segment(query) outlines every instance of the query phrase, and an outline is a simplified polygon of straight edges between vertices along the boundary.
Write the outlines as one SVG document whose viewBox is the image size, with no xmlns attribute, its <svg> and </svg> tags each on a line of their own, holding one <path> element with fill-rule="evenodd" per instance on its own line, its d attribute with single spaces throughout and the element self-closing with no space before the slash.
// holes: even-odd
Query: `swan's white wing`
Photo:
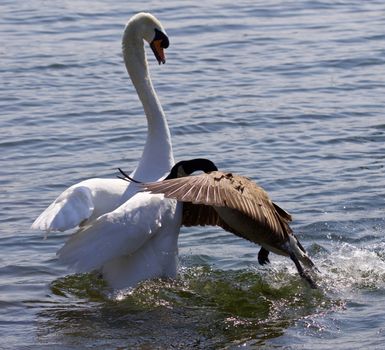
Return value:
<svg viewBox="0 0 385 350">
<path fill-rule="evenodd" d="M 74 186 L 67 189 L 46 209 L 40 215 L 34 222 L 31 227 L 33 229 L 38 229 L 46 231 L 63 231 L 77 226 L 82 222 L 90 217 L 94 209 L 94 206 L 92 198 L 92 194 L 89 188 L 84 186 Z"/>
<path fill-rule="evenodd" d="M 103 214 L 113 210 L 121 204 L 123 193 L 126 197 L 133 195 L 130 193 L 135 191 L 127 191 L 127 185 L 122 180 L 116 179 L 99 179 L 96 178 L 83 181 L 70 187 L 63 192 L 58 197 L 49 207 L 44 210 L 31 226 L 32 229 L 38 229 L 49 232 L 52 231 L 65 231 L 76 227 L 88 220 L 94 219 Z"/>
<path fill-rule="evenodd" d="M 132 254 L 140 248 L 145 242 L 154 237 L 162 226 L 162 220 L 166 217 L 171 217 L 175 214 L 176 200 L 164 200 L 164 195 L 155 195 L 147 193 L 138 193 L 122 205 L 112 212 L 101 216 L 89 226 L 76 232 L 58 252 L 59 260 L 73 267 L 79 272 L 85 272 L 100 268 L 109 261 L 118 257 Z"/>
</svg>

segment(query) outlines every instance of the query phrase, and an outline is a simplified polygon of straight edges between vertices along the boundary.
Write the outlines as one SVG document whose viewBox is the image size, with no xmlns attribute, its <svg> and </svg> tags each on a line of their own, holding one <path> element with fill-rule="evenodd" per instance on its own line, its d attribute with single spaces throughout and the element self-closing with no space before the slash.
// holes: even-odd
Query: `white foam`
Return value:
<svg viewBox="0 0 385 350">
<path fill-rule="evenodd" d="M 316 259 L 315 264 L 321 270 L 319 283 L 327 289 L 332 290 L 348 290 L 353 291 L 359 289 L 379 289 L 385 287 L 385 244 L 363 247 L 358 247 L 352 244 L 346 243 L 334 243 L 329 253 Z"/>
</svg>

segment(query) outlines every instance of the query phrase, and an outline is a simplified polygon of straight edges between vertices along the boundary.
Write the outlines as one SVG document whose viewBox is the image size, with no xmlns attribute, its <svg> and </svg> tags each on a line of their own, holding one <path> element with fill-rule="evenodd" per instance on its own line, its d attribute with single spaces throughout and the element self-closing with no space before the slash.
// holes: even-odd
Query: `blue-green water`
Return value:
<svg viewBox="0 0 385 350">
<path fill-rule="evenodd" d="M 385 172 L 385 4 L 381 1 L 266 1 L 250 2 L 208 1 L 204 2 L 116 1 L 69 1 L 56 2 L 33 0 L 28 1 L 1 1 L 0 6 L 0 147 L 1 151 L 0 190 L 0 320 L 1 348 L 8 349 L 137 349 L 280 349 L 382 349 L 385 341 Z M 34 219 L 64 189 L 80 180 L 96 176 L 115 177 L 117 168 L 134 169 L 141 154 L 146 131 L 144 114 L 123 65 L 120 43 L 124 25 L 130 16 L 141 10 L 151 11 L 162 21 L 171 40 L 166 65 L 159 67 L 151 55 L 150 64 L 152 77 L 170 125 L 176 160 L 199 156 L 212 159 L 223 169 L 250 176 L 266 189 L 274 200 L 294 216 L 293 228 L 321 271 L 318 278 L 319 290 L 311 291 L 303 284 L 289 260 L 273 255 L 271 266 L 259 267 L 256 257 L 258 247 L 216 228 L 183 228 L 179 239 L 180 263 L 178 279 L 171 281 L 146 281 L 132 291 L 111 291 L 100 281 L 88 275 L 72 275 L 56 261 L 56 253 L 70 233 L 44 235 L 29 228 Z"/>
</svg>

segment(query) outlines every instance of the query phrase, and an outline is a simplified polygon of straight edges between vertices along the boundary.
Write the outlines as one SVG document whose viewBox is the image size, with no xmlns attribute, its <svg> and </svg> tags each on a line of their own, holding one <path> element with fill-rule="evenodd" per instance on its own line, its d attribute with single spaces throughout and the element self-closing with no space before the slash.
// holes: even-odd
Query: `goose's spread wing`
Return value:
<svg viewBox="0 0 385 350">
<path fill-rule="evenodd" d="M 90 225 L 80 230 L 74 234 L 58 252 L 59 260 L 68 265 L 73 267 L 79 272 L 85 272 L 100 268 L 107 262 L 120 256 L 131 254 L 137 250 L 148 240 L 152 238 L 163 225 L 167 225 L 167 217 L 173 218 L 176 206 L 176 202 L 171 200 L 164 200 L 164 195 L 153 195 L 149 193 L 138 193 L 122 205 L 112 212 L 103 215 Z"/>
<path fill-rule="evenodd" d="M 184 202 L 183 208 L 182 225 L 187 227 L 196 226 L 207 226 L 205 225 L 214 226 L 218 226 L 222 227 L 225 231 L 231 232 L 238 235 L 238 232 L 232 228 L 225 222 L 221 218 L 213 207 L 208 205 L 200 204 L 194 204 L 190 202 Z"/>
<path fill-rule="evenodd" d="M 183 224 L 190 227 L 195 221 L 195 225 L 219 225 L 228 230 L 233 232 L 218 216 L 213 207 L 227 207 L 238 211 L 259 223 L 277 232 L 291 232 L 288 223 L 291 219 L 290 214 L 285 211 L 271 201 L 265 191 L 256 184 L 247 178 L 229 173 L 216 171 L 208 174 L 204 173 L 199 175 L 166 180 L 159 182 L 143 184 L 143 189 L 152 193 L 162 193 L 167 197 L 194 204 L 193 206 L 187 206 L 188 212 L 184 214 Z"/>
</svg>

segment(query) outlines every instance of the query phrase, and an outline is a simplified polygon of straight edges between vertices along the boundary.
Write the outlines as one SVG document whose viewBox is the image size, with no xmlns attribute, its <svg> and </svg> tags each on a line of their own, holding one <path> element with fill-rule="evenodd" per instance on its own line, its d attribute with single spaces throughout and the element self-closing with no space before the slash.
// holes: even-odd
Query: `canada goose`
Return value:
<svg viewBox="0 0 385 350">
<path fill-rule="evenodd" d="M 305 250 L 291 230 L 289 223 L 292 219 L 290 214 L 271 201 L 266 192 L 249 178 L 218 170 L 214 163 L 206 159 L 193 159 L 193 160 L 177 162 L 165 180 L 159 182 L 141 183 L 142 190 L 155 194 L 164 194 L 166 198 L 173 198 L 184 203 L 182 225 L 188 226 L 203 225 L 217 225 L 239 236 L 262 246 L 258 255 L 258 260 L 261 265 L 269 262 L 268 256 L 270 251 L 280 255 L 288 256 L 294 263 L 301 277 L 305 279 L 312 288 L 316 288 L 316 284 L 308 274 L 303 270 L 300 261 L 308 267 L 315 267 Z M 205 172 L 201 174 L 192 176 L 187 176 L 198 170 Z M 129 181 L 134 179 L 125 176 Z"/>
<path fill-rule="evenodd" d="M 143 106 L 147 118 L 148 130 L 147 138 L 142 155 L 137 167 L 132 174 L 148 181 L 155 181 L 167 174 L 174 163 L 170 134 L 165 115 L 155 92 L 149 75 L 144 47 L 144 40 L 148 42 L 159 64 L 165 63 L 164 49 L 169 46 L 169 40 L 160 22 L 152 15 L 148 13 L 139 13 L 132 17 L 125 27 L 122 41 L 123 55 L 126 68 Z M 103 214 L 111 212 L 124 203 L 135 194 L 137 189 L 132 185 L 117 179 L 92 178 L 80 182 L 70 187 L 60 194 L 52 204 L 44 210 L 34 222 L 30 228 L 48 231 L 64 231 L 78 226 L 90 224 Z"/>
</svg>

